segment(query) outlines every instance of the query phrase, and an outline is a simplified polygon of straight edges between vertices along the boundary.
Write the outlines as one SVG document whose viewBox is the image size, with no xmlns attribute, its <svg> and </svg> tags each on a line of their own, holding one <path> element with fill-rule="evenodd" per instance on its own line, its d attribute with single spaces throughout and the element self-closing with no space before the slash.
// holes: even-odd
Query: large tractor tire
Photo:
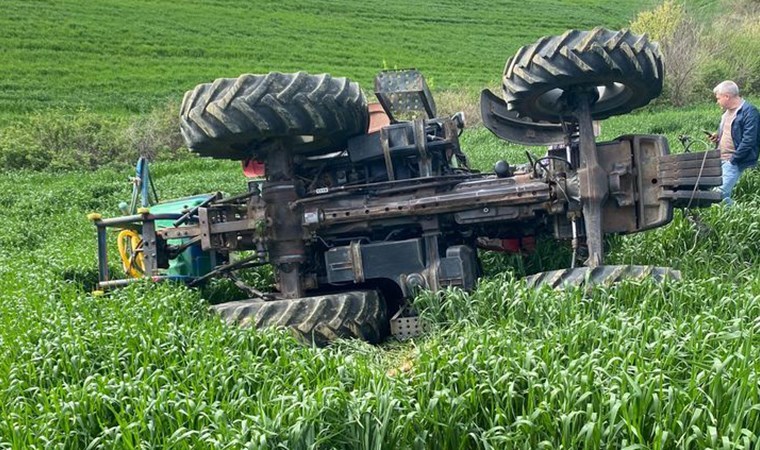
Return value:
<svg viewBox="0 0 760 450">
<path fill-rule="evenodd" d="M 334 78 L 327 74 L 313 75 L 299 72 L 294 74 L 272 73 L 264 75 L 245 74 L 237 78 L 220 78 L 211 83 L 201 84 L 185 94 L 180 111 L 181 132 L 189 149 L 199 155 L 224 159 L 243 160 L 253 157 L 261 157 L 259 151 L 269 143 L 279 140 L 294 153 L 318 153 L 344 148 L 349 137 L 367 131 L 369 116 L 366 98 L 357 84 L 345 78 Z"/>
<path fill-rule="evenodd" d="M 611 285 L 626 280 L 637 280 L 652 279 L 658 283 L 666 279 L 682 279 L 679 271 L 665 267 L 626 265 L 604 265 L 594 268 L 582 267 L 543 272 L 528 276 L 524 279 L 529 287 L 549 286 L 554 289 L 560 289 L 596 285 Z"/>
<path fill-rule="evenodd" d="M 661 93 L 664 79 L 664 72 L 661 54 L 656 43 L 650 42 L 645 35 L 633 35 L 628 30 L 616 31 L 596 28 L 591 31 L 570 30 L 560 36 L 544 37 L 533 44 L 520 48 L 514 57 L 507 61 L 503 78 L 503 95 L 509 109 L 517 112 L 519 116 L 539 121 L 560 122 L 567 119 L 575 108 L 571 97 L 566 93 L 574 91 L 584 91 L 598 97 L 591 107 L 591 117 L 598 120 L 626 113 L 647 104 Z"/>
<path fill-rule="evenodd" d="M 237 324 L 244 327 L 251 326 L 256 328 L 277 327 L 289 328 L 305 342 L 323 346 L 339 338 L 357 338 L 372 343 L 378 343 L 387 335 L 388 321 L 386 304 L 377 291 L 353 291 L 343 293 L 287 300 L 264 301 L 258 300 L 246 300 L 214 305 L 213 308 L 230 324 Z"/>
</svg>

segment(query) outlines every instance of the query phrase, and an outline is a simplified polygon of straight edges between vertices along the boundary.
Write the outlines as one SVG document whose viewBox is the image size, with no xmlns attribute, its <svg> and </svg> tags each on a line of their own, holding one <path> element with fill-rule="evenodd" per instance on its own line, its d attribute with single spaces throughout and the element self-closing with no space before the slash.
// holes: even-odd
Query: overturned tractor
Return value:
<svg viewBox="0 0 760 450">
<path fill-rule="evenodd" d="M 625 31 L 597 29 L 544 38 L 521 49 L 505 66 L 502 97 L 485 90 L 481 96 L 481 112 L 486 127 L 501 138 L 526 145 L 552 146 L 547 155 L 526 165 L 514 166 L 498 160 L 491 174 L 472 170 L 458 140 L 465 127 L 463 116 L 437 117 L 435 102 L 421 74 L 415 70 L 382 72 L 375 78 L 375 94 L 381 106 L 371 114 L 359 85 L 346 79 L 305 73 L 250 75 L 200 85 L 185 95 L 181 109 L 181 130 L 189 148 L 201 156 L 240 160 L 264 170 L 264 178 L 250 180 L 246 193 L 232 197 L 211 194 L 135 209 L 118 218 L 93 217 L 98 230 L 100 288 L 121 286 L 140 278 L 181 278 L 194 286 L 216 276 L 232 277 L 252 298 L 213 306 L 226 320 L 256 326 L 287 326 L 320 345 L 337 337 L 357 337 L 376 343 L 389 332 L 401 338 L 416 333 L 420 327 L 407 301 L 420 289 L 438 290 L 451 286 L 473 290 L 480 274 L 478 243 L 547 236 L 569 241 L 586 255 L 584 266 L 530 277 L 530 282 L 560 284 L 566 280 L 613 279 L 631 275 L 678 276 L 674 270 L 639 266 L 604 266 L 603 235 L 633 233 L 668 224 L 676 207 L 708 205 L 720 199 L 710 188 L 720 184 L 720 162 L 715 152 L 671 155 L 666 138 L 655 135 L 627 135 L 608 142 L 595 142 L 592 121 L 626 113 L 647 104 L 661 92 L 664 73 L 657 45 Z M 128 230 L 126 269 L 134 278 L 112 279 L 107 259 L 107 228 Z M 275 292 L 260 292 L 236 278 L 237 271 L 269 263 L 277 280 Z"/>
</svg>

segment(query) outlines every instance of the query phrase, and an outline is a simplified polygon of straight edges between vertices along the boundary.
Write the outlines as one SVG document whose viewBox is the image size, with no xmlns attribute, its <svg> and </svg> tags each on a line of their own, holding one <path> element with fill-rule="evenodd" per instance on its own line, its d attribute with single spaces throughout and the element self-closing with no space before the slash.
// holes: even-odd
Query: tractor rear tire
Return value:
<svg viewBox="0 0 760 450">
<path fill-rule="evenodd" d="M 658 283 L 666 279 L 681 279 L 680 271 L 665 267 L 626 265 L 605 265 L 594 268 L 582 267 L 543 272 L 528 276 L 524 279 L 529 287 L 549 286 L 554 289 L 560 289 L 596 285 L 610 285 L 627 279 L 642 280 L 651 278 Z"/>
<path fill-rule="evenodd" d="M 261 155 L 261 150 L 278 139 L 293 153 L 318 153 L 344 148 L 349 137 L 366 132 L 369 120 L 367 101 L 358 84 L 345 78 L 334 78 L 327 74 L 311 75 L 301 72 L 290 74 L 272 72 L 265 75 L 244 74 L 237 78 L 220 78 L 211 83 L 200 84 L 185 94 L 180 110 L 180 128 L 188 148 L 199 155 L 223 159 L 244 160 Z"/>
<path fill-rule="evenodd" d="M 264 301 L 260 300 L 246 300 L 214 305 L 213 309 L 220 313 L 228 324 L 237 324 L 244 327 L 252 326 L 258 329 L 270 327 L 283 327 L 290 328 L 298 338 L 307 343 L 323 346 L 339 338 L 356 338 L 372 343 L 379 343 L 388 333 L 388 320 L 385 302 L 377 291 L 352 291 L 341 293 L 288 300 Z"/>
<path fill-rule="evenodd" d="M 633 35 L 628 30 L 613 31 L 597 27 L 591 31 L 570 30 L 560 36 L 543 37 L 534 44 L 522 47 L 506 64 L 503 79 L 503 95 L 509 109 L 517 112 L 519 116 L 539 121 L 561 122 L 571 116 L 576 107 L 564 93 L 578 89 L 594 92 L 599 97 L 591 106 L 592 119 L 600 120 L 616 115 L 624 114 L 647 104 L 662 92 L 664 71 L 661 54 L 656 43 L 650 42 L 645 35 Z"/>
</svg>

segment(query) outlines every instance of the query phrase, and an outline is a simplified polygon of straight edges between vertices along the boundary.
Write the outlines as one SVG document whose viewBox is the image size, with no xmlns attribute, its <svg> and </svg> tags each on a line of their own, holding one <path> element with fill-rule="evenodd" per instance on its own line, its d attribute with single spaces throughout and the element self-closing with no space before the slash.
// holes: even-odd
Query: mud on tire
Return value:
<svg viewBox="0 0 760 450">
<path fill-rule="evenodd" d="M 257 149 L 278 138 L 293 151 L 299 153 L 327 151 L 345 146 L 348 137 L 366 132 L 369 118 L 366 99 L 357 83 L 344 78 L 334 78 L 327 74 L 311 75 L 301 72 L 290 74 L 272 72 L 265 75 L 244 74 L 237 78 L 220 78 L 211 83 L 200 84 L 185 94 L 180 110 L 180 128 L 185 141 L 190 150 L 202 156 L 226 159 L 243 160 L 255 155 Z"/>
<path fill-rule="evenodd" d="M 522 117 L 559 123 L 561 117 L 567 117 L 575 107 L 566 103 L 567 98 L 563 94 L 572 89 L 595 89 L 599 98 L 591 108 L 592 119 L 603 119 L 616 115 L 624 114 L 645 105 L 662 92 L 664 74 L 662 57 L 657 45 L 647 39 L 646 35 L 635 35 L 626 30 L 618 31 L 596 28 L 591 31 L 570 30 L 560 36 L 543 37 L 534 44 L 522 47 L 506 64 L 503 79 L 503 96 L 510 110 L 514 110 Z"/>
<path fill-rule="evenodd" d="M 385 302 L 376 291 L 354 291 L 349 292 L 288 300 L 265 301 L 257 300 L 246 300 L 214 305 L 213 309 L 220 313 L 227 323 L 259 328 L 274 327 L 287 327 L 306 342 L 322 346 L 339 338 L 357 338 L 373 343 L 380 342 L 387 334 L 388 320 Z"/>
<path fill-rule="evenodd" d="M 665 267 L 626 265 L 603 265 L 595 268 L 583 267 L 542 272 L 524 278 L 529 287 L 549 286 L 555 289 L 593 285 L 610 285 L 625 280 L 635 279 L 641 280 L 650 278 L 658 282 L 668 279 L 682 279 L 679 271 Z"/>
</svg>

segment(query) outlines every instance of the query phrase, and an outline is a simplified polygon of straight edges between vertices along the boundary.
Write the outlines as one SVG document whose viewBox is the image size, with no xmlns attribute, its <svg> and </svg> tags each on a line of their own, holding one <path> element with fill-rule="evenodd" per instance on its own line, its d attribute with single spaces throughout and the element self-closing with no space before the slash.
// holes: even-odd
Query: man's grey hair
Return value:
<svg viewBox="0 0 760 450">
<path fill-rule="evenodd" d="M 718 84 L 713 90 L 714 95 L 726 94 L 732 97 L 735 97 L 739 96 L 739 89 L 736 83 L 730 80 L 726 80 Z"/>
</svg>

